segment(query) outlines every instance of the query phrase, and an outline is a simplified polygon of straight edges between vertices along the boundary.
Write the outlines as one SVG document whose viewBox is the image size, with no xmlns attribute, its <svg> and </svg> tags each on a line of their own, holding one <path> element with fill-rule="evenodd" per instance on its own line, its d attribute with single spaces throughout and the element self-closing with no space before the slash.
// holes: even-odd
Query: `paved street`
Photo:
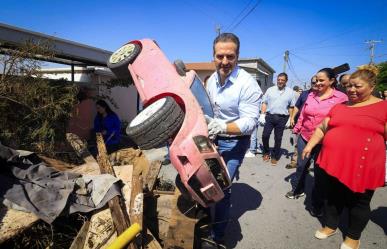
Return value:
<svg viewBox="0 0 387 249">
<path fill-rule="evenodd" d="M 325 240 L 318 240 L 314 238 L 314 231 L 321 227 L 321 221 L 309 215 L 305 208 L 310 202 L 310 193 L 300 199 L 294 200 L 287 199 L 284 195 L 290 190 L 289 176 L 296 170 L 289 170 L 284 167 L 290 160 L 283 156 L 276 167 L 268 163 L 263 163 L 260 155 L 254 158 L 246 158 L 240 170 L 239 180 L 235 181 L 233 187 L 233 196 L 232 221 L 228 228 L 227 244 L 230 248 L 243 249 L 304 249 L 315 248 L 324 249 L 339 248 L 342 241 L 342 231 L 345 231 L 345 219 L 340 227 L 340 233 Z M 371 219 L 362 235 L 361 248 L 370 249 L 387 249 L 387 188 L 380 188 L 376 192 L 372 201 L 372 214 Z M 282 148 L 286 152 L 293 151 L 289 141 L 290 131 L 286 130 L 284 135 Z M 313 177 L 308 175 L 307 189 L 311 184 Z M 273 139 L 269 145 L 273 146 Z"/>
<path fill-rule="evenodd" d="M 290 189 L 289 177 L 296 171 L 286 169 L 285 165 L 291 160 L 284 155 L 279 162 L 277 166 L 273 166 L 269 163 L 263 163 L 260 155 L 254 158 L 245 158 L 244 162 L 240 169 L 239 179 L 234 181 L 232 199 L 234 204 L 232 208 L 232 220 L 229 224 L 227 234 L 226 243 L 229 248 L 242 249 L 311 249 L 315 248 L 324 249 L 339 249 L 343 238 L 343 232 L 346 228 L 346 222 L 343 218 L 339 233 L 325 240 L 318 240 L 314 238 L 315 231 L 321 227 L 321 221 L 309 215 L 305 208 L 310 202 L 310 195 L 308 191 L 306 196 L 296 200 L 289 200 L 284 196 Z M 387 249 L 387 188 L 381 188 L 376 191 L 371 204 L 372 212 L 371 220 L 362 235 L 361 248 L 366 249 Z M 285 129 L 282 148 L 286 154 L 294 151 L 289 143 L 290 131 Z M 176 172 L 172 166 L 162 168 L 160 175 L 164 178 L 174 179 Z M 307 187 L 309 191 L 313 179 L 312 174 L 307 177 Z M 261 136 L 262 128 L 258 128 L 259 140 Z M 155 156 L 147 155 L 149 159 L 153 160 Z M 273 147 L 273 138 L 269 144 Z"/>
</svg>

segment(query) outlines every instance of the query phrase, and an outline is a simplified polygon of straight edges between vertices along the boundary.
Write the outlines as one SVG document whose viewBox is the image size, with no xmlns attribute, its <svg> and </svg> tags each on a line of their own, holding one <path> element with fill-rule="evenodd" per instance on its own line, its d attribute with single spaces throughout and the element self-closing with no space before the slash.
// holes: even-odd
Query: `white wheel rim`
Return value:
<svg viewBox="0 0 387 249">
<path fill-rule="evenodd" d="M 153 103 L 147 107 L 142 111 L 133 119 L 129 125 L 129 127 L 133 127 L 138 125 L 142 123 L 146 120 L 147 120 L 156 113 L 160 110 L 166 101 L 166 98 L 162 98 Z"/>
<path fill-rule="evenodd" d="M 109 62 L 113 64 L 123 61 L 126 58 L 131 55 L 135 48 L 135 45 L 132 43 L 130 43 L 123 46 L 113 53 L 109 59 Z"/>
</svg>

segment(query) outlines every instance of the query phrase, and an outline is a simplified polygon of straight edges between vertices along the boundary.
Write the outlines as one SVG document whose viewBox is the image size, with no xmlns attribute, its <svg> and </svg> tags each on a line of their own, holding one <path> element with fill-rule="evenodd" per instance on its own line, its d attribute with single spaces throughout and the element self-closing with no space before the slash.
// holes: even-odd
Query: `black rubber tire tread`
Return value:
<svg viewBox="0 0 387 249">
<path fill-rule="evenodd" d="M 110 56 L 107 62 L 108 67 L 114 74 L 118 79 L 124 79 L 131 78 L 130 71 L 129 73 L 128 66 L 129 64 L 133 63 L 136 58 L 141 51 L 141 47 L 139 44 L 133 43 L 132 44 L 134 45 L 134 49 L 131 54 L 118 63 L 110 63 Z M 123 45 L 124 46 L 128 44 Z"/>
<path fill-rule="evenodd" d="M 177 133 L 183 122 L 184 118 L 184 113 L 180 107 L 175 101 L 172 97 L 166 97 L 166 101 L 159 111 L 150 117 L 142 123 L 132 127 L 128 127 L 126 131 L 128 136 L 136 143 L 139 148 L 145 150 L 155 148 L 165 144 L 169 138 L 173 137 Z"/>
</svg>

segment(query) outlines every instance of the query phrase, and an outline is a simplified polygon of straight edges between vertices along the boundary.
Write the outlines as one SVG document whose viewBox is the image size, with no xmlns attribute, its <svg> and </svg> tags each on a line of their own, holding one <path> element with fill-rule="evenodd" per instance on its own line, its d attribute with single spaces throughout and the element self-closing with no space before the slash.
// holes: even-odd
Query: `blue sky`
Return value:
<svg viewBox="0 0 387 249">
<path fill-rule="evenodd" d="M 308 81 L 315 72 L 322 68 L 335 66 L 348 62 L 352 68 L 369 62 L 369 51 L 365 40 L 385 40 L 375 46 L 375 62 L 387 61 L 387 0 L 358 1 L 320 0 L 260 0 L 182 0 L 178 1 L 146 0 L 75 1 L 71 0 L 64 1 L 28 0 L 19 1 L 7 0 L 0 0 L 0 22 L 113 51 L 129 40 L 145 38 L 155 39 L 171 61 L 179 58 L 186 62 L 202 62 L 212 60 L 212 42 L 216 35 L 215 26 L 220 25 L 222 31 L 233 32 L 238 35 L 241 41 L 240 58 L 260 57 L 278 72 L 283 71 L 283 52 L 289 49 L 291 70 L 287 67 L 291 85 L 299 85 L 304 81 Z"/>
</svg>

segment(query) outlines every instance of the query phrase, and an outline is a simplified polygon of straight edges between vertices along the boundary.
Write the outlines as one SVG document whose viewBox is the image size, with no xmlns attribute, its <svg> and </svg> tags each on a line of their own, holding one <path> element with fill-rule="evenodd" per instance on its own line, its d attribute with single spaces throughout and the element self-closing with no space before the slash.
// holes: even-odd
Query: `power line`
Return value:
<svg viewBox="0 0 387 249">
<path fill-rule="evenodd" d="M 232 31 L 237 28 L 242 21 L 253 12 L 256 7 L 262 2 L 262 0 L 258 0 L 254 6 L 244 15 L 246 16 L 243 16 L 241 20 L 230 29 L 230 31 Z"/>
<path fill-rule="evenodd" d="M 217 21 L 214 17 L 214 15 L 210 14 L 203 10 L 203 8 L 199 8 L 198 6 L 193 4 L 189 1 L 185 0 L 183 0 L 183 2 L 199 11 L 200 12 L 205 16 L 212 20 L 214 23 L 218 23 L 218 19 Z"/>
<path fill-rule="evenodd" d="M 233 25 L 235 21 L 236 22 L 245 10 L 247 10 L 248 6 L 254 1 L 252 0 L 250 0 L 246 6 L 244 7 L 242 11 L 240 11 L 238 15 L 234 18 L 230 24 L 225 30 L 229 30 Z"/>
<path fill-rule="evenodd" d="M 366 54 L 321 54 L 300 52 L 297 52 L 298 54 L 302 54 L 312 56 L 321 56 L 338 57 L 347 57 L 366 56 Z"/>
<path fill-rule="evenodd" d="M 362 45 L 358 42 L 356 43 L 345 44 L 335 45 L 330 45 L 318 47 L 312 47 L 308 48 L 300 49 L 301 51 L 306 50 L 311 50 L 324 48 L 339 47 L 343 47 L 356 46 L 360 46 Z"/>
<path fill-rule="evenodd" d="M 291 60 L 290 59 L 289 57 L 288 63 L 289 69 L 297 80 L 301 83 L 302 82 L 299 78 L 295 71 L 295 69 L 293 65 Z"/>
<path fill-rule="evenodd" d="M 321 40 L 320 41 L 307 43 L 299 47 L 297 47 L 291 50 L 297 50 L 302 49 L 306 47 L 310 47 L 312 45 L 320 44 L 325 42 L 333 38 L 336 38 L 347 34 L 358 30 L 356 29 L 350 29 L 335 35 L 329 36 Z"/>
<path fill-rule="evenodd" d="M 315 66 L 319 67 L 323 67 L 322 66 L 308 60 L 303 58 L 304 57 L 301 57 L 291 52 L 290 54 L 292 54 L 292 55 L 305 63 Z"/>
</svg>

